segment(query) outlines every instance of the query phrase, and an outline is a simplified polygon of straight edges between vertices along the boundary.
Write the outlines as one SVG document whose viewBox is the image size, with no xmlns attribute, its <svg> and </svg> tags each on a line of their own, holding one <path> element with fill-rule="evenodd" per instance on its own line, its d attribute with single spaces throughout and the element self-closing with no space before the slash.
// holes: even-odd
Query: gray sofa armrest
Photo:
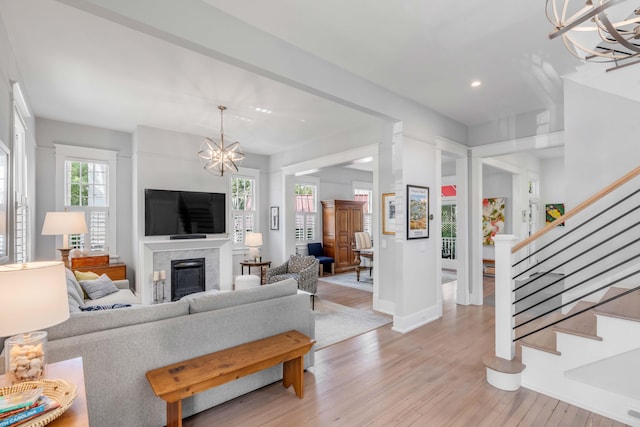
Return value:
<svg viewBox="0 0 640 427">
<path fill-rule="evenodd" d="M 300 272 L 300 279 L 298 283 L 298 288 L 305 291 L 315 294 L 317 291 L 318 280 L 319 262 L 316 258 L 312 265 Z"/>
<path fill-rule="evenodd" d="M 113 282 L 118 289 L 130 289 L 130 284 L 128 279 L 122 279 L 120 280 L 114 280 Z"/>
</svg>

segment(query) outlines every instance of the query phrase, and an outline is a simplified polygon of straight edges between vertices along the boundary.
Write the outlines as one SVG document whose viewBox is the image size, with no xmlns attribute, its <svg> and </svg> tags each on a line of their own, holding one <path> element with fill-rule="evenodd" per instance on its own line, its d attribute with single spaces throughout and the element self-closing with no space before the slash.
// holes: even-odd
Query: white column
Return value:
<svg viewBox="0 0 640 427">
<path fill-rule="evenodd" d="M 515 348 L 513 328 L 513 296 L 512 261 L 511 250 L 517 239 L 514 235 L 495 235 L 493 239 L 495 246 L 495 266 L 496 270 L 495 279 L 495 352 L 497 357 L 508 360 L 512 360 L 515 356 Z"/>
</svg>

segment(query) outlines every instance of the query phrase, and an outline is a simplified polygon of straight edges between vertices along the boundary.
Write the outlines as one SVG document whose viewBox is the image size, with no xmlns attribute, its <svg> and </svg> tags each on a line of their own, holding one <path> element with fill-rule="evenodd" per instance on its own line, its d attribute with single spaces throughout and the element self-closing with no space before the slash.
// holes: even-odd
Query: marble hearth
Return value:
<svg viewBox="0 0 640 427">
<path fill-rule="evenodd" d="M 164 302 L 170 300 L 171 290 L 171 261 L 179 259 L 205 258 L 205 290 L 217 289 L 226 290 L 232 290 L 232 253 L 230 240 L 226 237 L 188 240 L 157 240 L 145 240 L 140 243 L 140 266 L 136 273 L 136 287 L 143 304 L 154 304 L 155 290 L 161 296 L 164 289 Z M 153 271 L 165 271 L 165 280 L 154 286 L 153 279 Z"/>
</svg>

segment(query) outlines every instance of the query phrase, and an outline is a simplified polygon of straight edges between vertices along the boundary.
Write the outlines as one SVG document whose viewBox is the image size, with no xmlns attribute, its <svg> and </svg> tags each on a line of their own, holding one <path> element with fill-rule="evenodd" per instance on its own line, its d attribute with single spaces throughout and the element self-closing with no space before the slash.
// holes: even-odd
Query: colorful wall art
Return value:
<svg viewBox="0 0 640 427">
<path fill-rule="evenodd" d="M 554 221 L 565 213 L 565 208 L 563 203 L 554 203 L 550 204 L 545 204 L 545 213 L 546 223 L 548 224 Z M 564 226 L 564 222 L 558 225 L 559 226 Z"/>
<path fill-rule="evenodd" d="M 505 224 L 505 198 L 487 198 L 483 200 L 483 245 L 494 245 L 492 238 L 495 235 L 503 232 Z"/>
</svg>

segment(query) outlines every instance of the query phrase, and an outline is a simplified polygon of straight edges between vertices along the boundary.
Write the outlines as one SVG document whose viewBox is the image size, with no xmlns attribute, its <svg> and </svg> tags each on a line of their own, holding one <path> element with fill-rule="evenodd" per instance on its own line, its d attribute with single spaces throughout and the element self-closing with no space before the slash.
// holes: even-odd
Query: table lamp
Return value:
<svg viewBox="0 0 640 427">
<path fill-rule="evenodd" d="M 60 323 L 69 318 L 65 268 L 62 262 L 55 261 L 5 265 L 0 265 L 0 337 L 12 337 L 5 339 L 5 372 L 8 386 L 25 381 L 36 381 L 44 378 L 46 365 L 46 351 L 47 331 L 37 331 Z"/>
<path fill-rule="evenodd" d="M 68 237 L 69 234 L 83 234 L 88 232 L 84 212 L 47 212 L 45 218 L 41 235 L 62 235 L 63 239 L 62 248 L 58 248 L 61 254 L 62 260 L 65 266 L 70 268 L 68 255 L 71 248 L 69 248 Z"/>
<path fill-rule="evenodd" d="M 246 233 L 244 242 L 245 246 L 249 247 L 249 259 L 252 259 L 256 261 L 260 261 L 260 254 L 259 247 L 263 246 L 262 233 Z"/>
</svg>

